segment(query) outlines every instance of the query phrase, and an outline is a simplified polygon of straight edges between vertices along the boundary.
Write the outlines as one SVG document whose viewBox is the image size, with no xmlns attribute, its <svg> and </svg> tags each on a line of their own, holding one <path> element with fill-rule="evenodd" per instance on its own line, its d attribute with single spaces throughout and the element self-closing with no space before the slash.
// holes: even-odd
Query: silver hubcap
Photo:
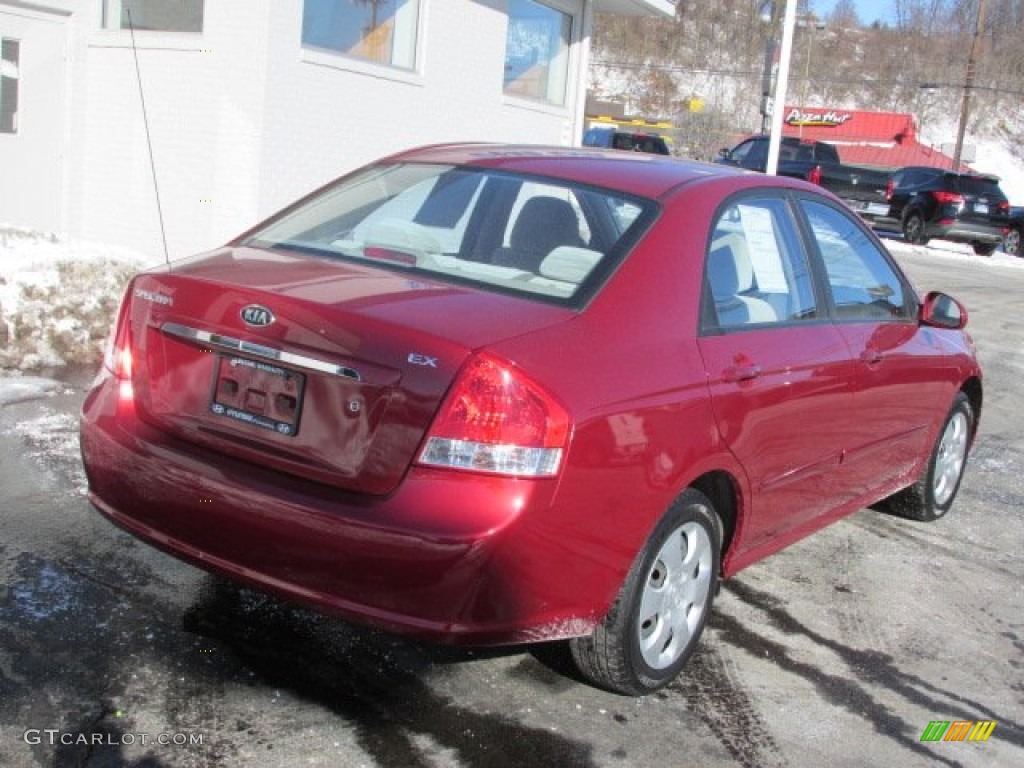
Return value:
<svg viewBox="0 0 1024 768">
<path fill-rule="evenodd" d="M 1021 235 L 1017 230 L 1011 229 L 1009 233 L 1006 236 L 1004 246 L 1006 252 L 1013 255 L 1020 255 Z"/>
<path fill-rule="evenodd" d="M 643 589 L 637 627 L 641 653 L 648 666 L 654 669 L 664 669 L 676 661 L 688 647 L 706 610 L 712 577 L 713 552 L 711 540 L 704 528 L 697 523 L 689 522 L 676 529 L 667 537 L 647 575 Z"/>
<path fill-rule="evenodd" d="M 954 413 L 945 429 L 940 442 L 934 468 L 933 493 L 935 503 L 940 506 L 946 504 L 953 495 L 964 466 L 967 451 L 968 437 L 968 421 L 965 415 L 959 411 Z"/>
</svg>

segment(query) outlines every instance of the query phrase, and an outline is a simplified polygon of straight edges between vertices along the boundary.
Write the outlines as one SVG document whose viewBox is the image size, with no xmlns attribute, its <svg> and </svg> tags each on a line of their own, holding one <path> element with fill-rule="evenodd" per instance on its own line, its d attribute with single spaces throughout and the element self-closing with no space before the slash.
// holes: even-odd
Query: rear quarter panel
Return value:
<svg viewBox="0 0 1024 768">
<path fill-rule="evenodd" d="M 509 564 L 510 569 L 523 568 L 537 549 L 536 541 L 557 542 L 572 553 L 573 578 L 558 573 L 568 591 L 591 590 L 595 603 L 609 608 L 631 564 L 658 520 L 679 493 L 705 472 L 724 469 L 733 476 L 741 497 L 749 495 L 742 470 L 722 443 L 711 408 L 705 371 L 696 343 L 707 224 L 715 208 L 715 194 L 690 196 L 688 204 L 669 204 L 646 239 L 624 261 L 610 282 L 575 319 L 554 328 L 501 343 L 494 350 L 528 371 L 568 408 L 574 423 L 572 442 L 551 510 L 539 514 L 516 534 L 532 538 L 529 546 L 504 548 L 519 553 L 522 562 Z M 538 558 L 535 568 L 551 568 Z"/>
</svg>

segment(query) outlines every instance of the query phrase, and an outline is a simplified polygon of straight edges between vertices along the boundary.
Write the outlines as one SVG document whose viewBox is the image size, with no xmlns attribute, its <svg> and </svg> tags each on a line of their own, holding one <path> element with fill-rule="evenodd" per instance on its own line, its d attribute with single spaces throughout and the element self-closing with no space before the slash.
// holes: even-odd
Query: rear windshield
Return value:
<svg viewBox="0 0 1024 768">
<path fill-rule="evenodd" d="M 992 178 L 973 176 L 953 176 L 956 191 L 965 195 L 994 197 L 1005 200 L 1005 196 L 1002 191 L 997 180 Z"/>
<path fill-rule="evenodd" d="M 474 168 L 429 164 L 394 164 L 373 166 L 348 177 L 298 205 L 246 239 L 244 246 L 294 249 L 343 260 L 362 262 L 454 281 L 576 306 L 594 293 L 654 216 L 655 203 L 605 190 L 548 179 Z"/>
</svg>

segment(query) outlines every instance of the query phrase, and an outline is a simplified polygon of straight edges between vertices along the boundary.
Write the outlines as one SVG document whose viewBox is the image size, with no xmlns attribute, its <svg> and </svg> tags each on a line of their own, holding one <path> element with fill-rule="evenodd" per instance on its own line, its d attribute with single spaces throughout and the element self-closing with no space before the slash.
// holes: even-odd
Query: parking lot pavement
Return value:
<svg viewBox="0 0 1024 768">
<path fill-rule="evenodd" d="M 914 524 L 865 510 L 744 571 L 722 589 L 700 651 L 679 680 L 653 696 L 637 701 L 600 692 L 567 675 L 561 647 L 470 652 L 429 647 L 366 631 L 225 584 L 138 543 L 89 509 L 77 457 L 76 418 L 87 378 L 79 372 L 40 389 L 36 398 L 0 405 L 0 766 L 23 766 L 438 766 L 957 766 L 1024 765 L 1024 422 L 1020 410 L 1024 333 L 1019 313 L 1024 271 L 932 249 L 900 248 L 897 255 L 922 289 L 945 288 L 965 300 L 987 377 L 982 431 L 952 515 L 932 525 Z M 921 741 L 931 721 L 995 721 L 987 742 Z"/>
</svg>

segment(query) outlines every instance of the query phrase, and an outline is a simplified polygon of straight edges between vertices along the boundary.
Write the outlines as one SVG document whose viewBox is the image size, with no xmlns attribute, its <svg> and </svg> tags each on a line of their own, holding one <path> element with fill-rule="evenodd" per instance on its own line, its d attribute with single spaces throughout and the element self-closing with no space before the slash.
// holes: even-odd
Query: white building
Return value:
<svg viewBox="0 0 1024 768">
<path fill-rule="evenodd" d="M 0 0 L 0 221 L 156 252 L 161 250 L 157 189 L 171 258 L 217 246 L 305 192 L 373 158 L 416 145 L 455 140 L 520 141 L 572 145 L 582 133 L 589 40 L 594 13 L 673 14 L 676 0 Z M 143 105 L 148 119 L 153 163 L 151 167 Z"/>
</svg>

